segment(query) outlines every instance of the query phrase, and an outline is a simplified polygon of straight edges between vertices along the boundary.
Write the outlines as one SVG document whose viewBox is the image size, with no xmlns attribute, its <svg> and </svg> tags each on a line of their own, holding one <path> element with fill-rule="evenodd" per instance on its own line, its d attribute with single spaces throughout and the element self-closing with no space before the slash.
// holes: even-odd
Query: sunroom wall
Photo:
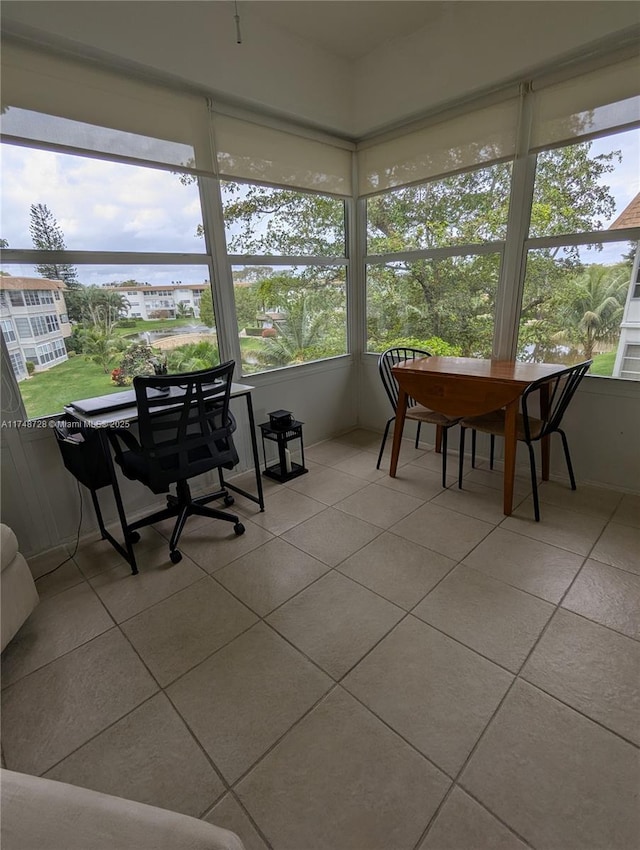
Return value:
<svg viewBox="0 0 640 850">
<path fill-rule="evenodd" d="M 362 208 L 352 196 L 348 202 L 349 256 L 353 258 L 350 279 L 350 355 L 252 377 L 248 382 L 255 386 L 254 401 L 257 422 L 264 421 L 269 410 L 276 408 L 290 409 L 305 422 L 304 436 L 307 445 L 358 425 L 381 430 L 389 414 L 379 379 L 375 356 L 363 354 L 365 319 L 363 288 L 364 225 Z M 2 431 L 3 520 L 14 527 L 27 553 L 37 553 L 75 536 L 78 518 L 78 497 L 74 482 L 63 467 L 50 430 L 6 429 Z M 616 380 L 587 379 L 573 406 L 568 424 L 578 479 L 636 491 L 640 479 L 636 436 L 639 431 L 638 385 Z M 221 346 L 224 356 L 232 356 L 237 342 L 232 331 L 232 288 L 231 271 L 220 223 L 221 210 L 213 198 L 210 214 L 213 264 L 223 335 Z M 349 141 L 327 138 L 300 130 L 300 138 L 306 140 L 315 165 L 322 145 L 329 146 L 325 172 L 331 172 L 332 190 L 342 195 L 351 194 L 351 179 L 357 185 L 357 158 L 353 167 Z M 129 482 L 123 482 L 125 503 L 132 515 L 147 508 L 149 492 Z M 10 391 L 2 393 L 3 419 L 16 419 L 17 401 Z M 210 174 L 213 184 L 218 179 L 214 144 L 213 155 L 202 170 Z M 96 528 L 87 498 L 83 533 Z M 296 178 L 292 180 L 306 188 L 316 188 L 315 178 Z M 240 449 L 248 449 L 248 434 L 246 428 L 239 433 Z M 564 474 L 556 451 L 552 473 Z M 266 126 L 265 138 L 283 129 Z M 116 514 L 109 501 L 106 512 L 112 519 Z M 283 185 L 282 172 L 273 182 Z M 388 136 L 380 142 L 389 147 Z M 256 117 L 257 127 L 264 120 Z"/>
</svg>

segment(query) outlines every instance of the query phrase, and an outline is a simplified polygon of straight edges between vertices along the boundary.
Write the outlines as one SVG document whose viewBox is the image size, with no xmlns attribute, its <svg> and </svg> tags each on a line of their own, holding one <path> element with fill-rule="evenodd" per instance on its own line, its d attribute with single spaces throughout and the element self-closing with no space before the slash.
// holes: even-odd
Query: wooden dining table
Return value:
<svg viewBox="0 0 640 850">
<path fill-rule="evenodd" d="M 390 476 L 395 478 L 409 396 L 425 407 L 452 417 L 468 417 L 481 415 L 505 408 L 504 458 L 504 515 L 510 515 L 512 511 L 517 443 L 517 418 L 521 394 L 528 385 L 541 378 L 550 377 L 566 368 L 563 364 L 528 363 L 472 358 L 433 356 L 403 362 L 391 368 L 399 387 L 390 469 Z M 541 439 L 542 463 L 542 479 L 548 481 L 550 453 L 549 436 Z M 543 384 L 540 395 L 541 415 L 545 413 L 548 397 Z"/>
</svg>

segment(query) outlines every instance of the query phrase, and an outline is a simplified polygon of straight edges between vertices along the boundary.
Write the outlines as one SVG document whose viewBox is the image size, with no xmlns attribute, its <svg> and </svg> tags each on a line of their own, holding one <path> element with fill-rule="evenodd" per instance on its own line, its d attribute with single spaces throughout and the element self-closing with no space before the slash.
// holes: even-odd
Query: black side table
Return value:
<svg viewBox="0 0 640 850">
<path fill-rule="evenodd" d="M 259 425 L 262 434 L 263 452 L 265 464 L 264 475 L 280 482 L 285 482 L 308 472 L 304 465 L 304 451 L 302 433 L 303 422 L 293 420 L 289 425 L 281 429 L 275 428 L 268 422 Z M 278 448 L 279 463 L 267 467 L 265 440 L 276 443 Z M 300 439 L 301 464 L 292 461 L 290 452 L 286 445 L 291 441 Z"/>
</svg>

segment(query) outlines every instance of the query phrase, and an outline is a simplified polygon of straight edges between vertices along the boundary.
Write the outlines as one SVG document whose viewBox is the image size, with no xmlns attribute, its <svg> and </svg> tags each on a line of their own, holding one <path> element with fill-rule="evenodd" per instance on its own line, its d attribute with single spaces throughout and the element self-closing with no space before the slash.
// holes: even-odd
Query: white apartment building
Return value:
<svg viewBox="0 0 640 850">
<path fill-rule="evenodd" d="M 65 285 L 62 281 L 39 278 L 29 278 L 0 275 L 0 325 L 16 380 L 20 381 L 28 377 L 26 362 L 33 362 L 36 371 L 43 371 L 68 359 L 64 339 L 72 334 L 64 296 Z"/>
<path fill-rule="evenodd" d="M 623 317 L 620 328 L 620 336 L 613 373 L 613 377 L 637 380 L 640 375 L 640 248 L 637 248 L 628 290 Z M 612 224 L 610 229 L 618 229 L 636 226 L 640 223 L 640 194 L 638 194 Z"/>
<path fill-rule="evenodd" d="M 126 317 L 146 320 L 166 318 L 175 318 L 180 315 L 182 309 L 197 319 L 200 314 L 200 300 L 203 292 L 209 287 L 209 282 L 200 284 L 190 284 L 174 283 L 160 286 L 144 285 L 135 288 L 123 286 L 113 287 L 114 290 L 124 295 L 129 304 Z"/>
</svg>

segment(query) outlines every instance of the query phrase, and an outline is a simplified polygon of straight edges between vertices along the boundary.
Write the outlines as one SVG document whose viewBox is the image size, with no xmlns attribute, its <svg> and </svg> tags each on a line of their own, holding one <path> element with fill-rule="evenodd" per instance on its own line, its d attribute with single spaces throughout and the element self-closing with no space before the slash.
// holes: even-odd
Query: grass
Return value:
<svg viewBox="0 0 640 850">
<path fill-rule="evenodd" d="M 79 355 L 44 372 L 38 373 L 20 383 L 20 389 L 27 413 L 28 418 L 37 418 L 62 412 L 64 406 L 72 401 L 117 392 L 123 389 L 111 383 L 110 374 L 105 374 L 100 366 L 80 355 Z"/>
<path fill-rule="evenodd" d="M 136 320 L 134 325 L 130 327 L 116 327 L 115 332 L 119 335 L 124 336 L 133 335 L 139 333 L 163 330 L 169 331 L 181 327 L 192 325 L 199 320 L 192 318 L 180 318 L 171 320 L 166 319 L 152 320 Z"/>
<path fill-rule="evenodd" d="M 610 376 L 612 375 L 616 357 L 616 351 L 614 351 L 593 356 L 593 362 L 589 374 L 604 376 Z"/>
</svg>

